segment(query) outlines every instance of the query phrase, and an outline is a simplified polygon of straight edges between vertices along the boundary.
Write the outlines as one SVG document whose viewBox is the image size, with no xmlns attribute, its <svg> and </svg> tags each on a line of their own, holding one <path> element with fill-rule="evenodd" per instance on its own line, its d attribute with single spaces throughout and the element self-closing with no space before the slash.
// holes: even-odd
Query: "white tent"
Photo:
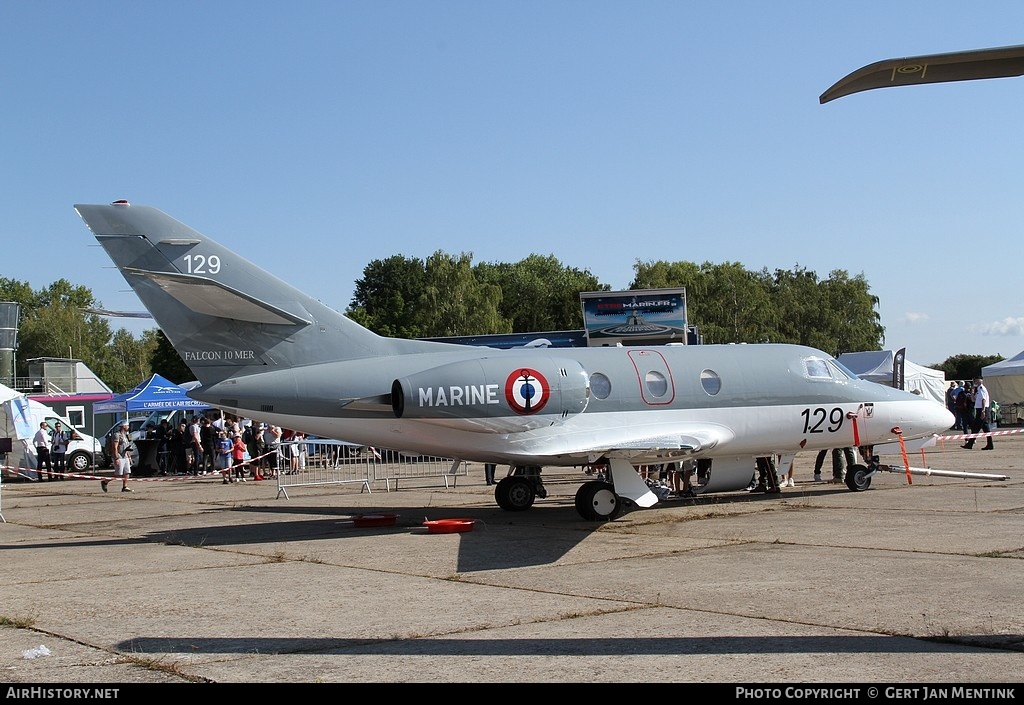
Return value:
<svg viewBox="0 0 1024 705">
<path fill-rule="evenodd" d="M 75 465 L 84 452 L 87 463 L 92 463 L 102 452 L 102 447 L 96 439 L 75 429 L 67 418 L 63 417 L 52 408 L 0 384 L 0 443 L 2 443 L 3 473 L 5 477 L 22 477 L 32 479 L 36 478 L 37 456 L 32 441 L 42 421 L 48 421 L 52 426 L 57 421 L 61 421 L 65 428 L 70 429 L 72 437 L 68 445 L 68 467 Z M 9 441 L 11 450 L 6 450 Z"/>
<path fill-rule="evenodd" d="M 21 475 L 35 477 L 35 451 L 30 444 L 36 430 L 33 426 L 29 400 L 27 396 L 0 384 L 0 438 L 11 440 L 11 451 L 3 456 L 6 460 L 4 471 L 5 475 L 15 477 Z"/>
<path fill-rule="evenodd" d="M 1011 358 L 983 367 L 981 373 L 991 398 L 1003 405 L 1019 403 L 1024 403 L 1024 351 Z"/>
<path fill-rule="evenodd" d="M 837 360 L 860 378 L 892 386 L 895 354 L 892 350 L 848 353 L 841 354 Z M 945 394 L 947 386 L 944 372 L 919 365 L 904 358 L 904 388 L 908 391 L 915 392 L 932 399 L 945 406 Z"/>
</svg>

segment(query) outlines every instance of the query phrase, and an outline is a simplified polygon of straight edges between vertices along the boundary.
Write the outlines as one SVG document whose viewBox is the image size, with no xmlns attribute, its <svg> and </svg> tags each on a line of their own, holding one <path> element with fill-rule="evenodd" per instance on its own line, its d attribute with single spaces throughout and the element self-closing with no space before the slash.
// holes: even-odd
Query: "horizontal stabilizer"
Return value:
<svg viewBox="0 0 1024 705">
<path fill-rule="evenodd" d="M 140 277 L 149 280 L 188 309 L 208 316 L 262 324 L 283 325 L 309 324 L 310 322 L 265 302 L 256 299 L 216 281 L 200 276 L 125 268 L 122 273 L 127 277 Z"/>
</svg>

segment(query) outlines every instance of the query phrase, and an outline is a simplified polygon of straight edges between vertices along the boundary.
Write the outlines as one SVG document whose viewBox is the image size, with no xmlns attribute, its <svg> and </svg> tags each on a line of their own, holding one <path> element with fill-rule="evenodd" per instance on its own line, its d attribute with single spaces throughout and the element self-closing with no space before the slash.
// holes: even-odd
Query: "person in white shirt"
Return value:
<svg viewBox="0 0 1024 705">
<path fill-rule="evenodd" d="M 972 434 L 977 434 L 982 431 L 987 434 L 990 432 L 989 417 L 990 397 L 981 377 L 976 377 L 974 381 L 974 407 L 975 411 L 974 420 L 971 430 Z M 994 450 L 993 436 L 987 435 L 987 445 L 982 450 Z M 973 449 L 976 438 L 972 437 L 961 447 L 965 449 Z"/>
<path fill-rule="evenodd" d="M 200 422 L 198 416 L 194 416 L 191 423 L 188 428 L 189 439 L 188 439 L 192 452 L 192 457 L 190 470 L 190 474 L 195 475 L 199 475 L 202 469 L 204 463 L 202 442 L 200 432 Z"/>
<path fill-rule="evenodd" d="M 43 466 L 46 466 L 48 476 L 47 480 L 54 481 L 54 476 L 50 456 L 51 441 L 48 423 L 46 421 L 42 421 L 38 430 L 34 436 L 33 441 L 36 451 L 37 459 L 36 468 L 38 481 L 43 481 Z"/>
<path fill-rule="evenodd" d="M 281 461 L 280 446 L 283 434 L 281 427 L 274 425 L 268 425 L 264 432 L 264 441 L 268 451 L 265 468 L 266 467 L 268 471 L 268 476 L 275 477 L 280 470 Z"/>
</svg>

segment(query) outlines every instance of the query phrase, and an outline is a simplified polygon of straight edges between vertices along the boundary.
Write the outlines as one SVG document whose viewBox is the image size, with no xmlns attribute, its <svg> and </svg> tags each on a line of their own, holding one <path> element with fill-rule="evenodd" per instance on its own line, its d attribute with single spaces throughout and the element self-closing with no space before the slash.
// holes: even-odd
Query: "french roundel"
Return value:
<svg viewBox="0 0 1024 705">
<path fill-rule="evenodd" d="M 535 370 L 527 368 L 522 368 L 510 374 L 506 381 L 505 388 L 505 396 L 508 403 L 513 410 L 520 414 L 531 414 L 539 412 L 546 404 L 550 397 L 550 389 L 547 381 L 544 376 Z"/>
</svg>

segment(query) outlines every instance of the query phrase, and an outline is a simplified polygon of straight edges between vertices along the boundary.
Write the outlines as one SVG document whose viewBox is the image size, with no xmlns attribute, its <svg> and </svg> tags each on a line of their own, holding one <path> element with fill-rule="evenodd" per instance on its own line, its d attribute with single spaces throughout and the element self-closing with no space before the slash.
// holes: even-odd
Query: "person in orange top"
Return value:
<svg viewBox="0 0 1024 705">
<path fill-rule="evenodd" d="M 246 447 L 244 442 L 240 433 L 236 432 L 234 436 L 231 449 L 232 463 L 232 467 L 236 480 L 242 482 L 246 481 L 245 475 L 246 473 L 245 459 Z"/>
</svg>

